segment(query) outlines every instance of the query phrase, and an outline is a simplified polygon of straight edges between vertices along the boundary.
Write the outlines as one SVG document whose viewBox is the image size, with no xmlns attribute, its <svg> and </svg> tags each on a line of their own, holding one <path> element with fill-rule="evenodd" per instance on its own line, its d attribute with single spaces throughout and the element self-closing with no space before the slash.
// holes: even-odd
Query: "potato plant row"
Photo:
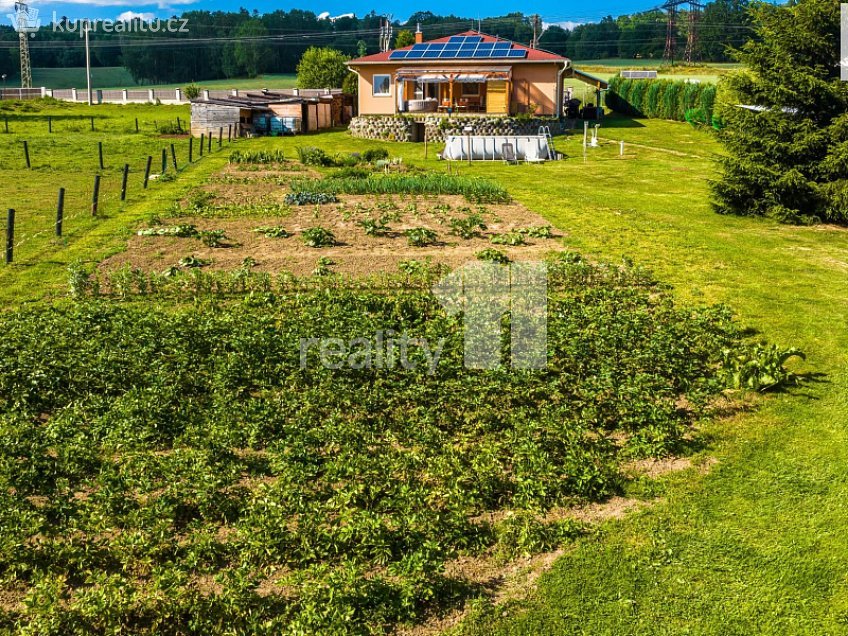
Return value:
<svg viewBox="0 0 848 636">
<path fill-rule="evenodd" d="M 0 631 L 40 634 L 370 634 L 422 620 L 432 609 L 452 606 L 483 592 L 468 582 L 445 574 L 445 563 L 461 555 L 493 554 L 503 559 L 550 548 L 582 532 L 578 523 L 543 521 L 546 510 L 621 492 L 623 459 L 672 452 L 692 423 L 706 413 L 710 399 L 723 390 L 722 351 L 739 346 L 740 334 L 725 309 L 678 307 L 667 292 L 627 270 L 570 262 L 552 269 L 557 289 L 548 304 L 548 367 L 544 370 L 470 370 L 463 367 L 463 317 L 448 314 L 426 290 L 393 291 L 345 290 L 254 294 L 238 298 L 196 297 L 193 302 L 137 302 L 90 298 L 2 314 L 0 350 L 0 586 L 7 601 L 0 610 Z M 421 348 L 409 347 L 410 365 L 322 365 L 320 346 L 303 351 L 303 342 L 322 338 L 375 340 L 378 336 L 442 342 L 439 364 L 432 373 Z"/>
</svg>

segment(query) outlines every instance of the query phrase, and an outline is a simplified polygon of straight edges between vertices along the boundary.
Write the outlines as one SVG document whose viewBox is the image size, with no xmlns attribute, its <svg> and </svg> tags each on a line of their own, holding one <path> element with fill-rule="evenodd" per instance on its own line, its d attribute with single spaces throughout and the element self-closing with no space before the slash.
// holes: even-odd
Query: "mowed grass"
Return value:
<svg viewBox="0 0 848 636">
<path fill-rule="evenodd" d="M 725 74 L 741 67 L 736 63 L 701 63 L 694 65 L 677 64 L 670 65 L 658 59 L 625 59 L 612 58 L 596 60 L 573 60 L 574 67 L 603 79 L 608 80 L 622 70 L 628 69 L 637 70 L 658 70 L 658 78 L 681 80 L 686 79 L 695 81 L 715 83 Z"/>
<path fill-rule="evenodd" d="M 161 136 L 155 128 L 180 118 L 185 126 L 190 114 L 187 106 L 89 106 L 64 104 L 46 106 L 40 102 L 31 102 L 13 110 L 0 110 L 0 179 L 2 183 L 2 222 L 5 233 L 6 212 L 10 207 L 16 210 L 14 264 L 0 267 L 0 282 L 9 298 L 31 297 L 34 290 L 45 291 L 41 285 L 52 277 L 43 278 L 41 271 L 66 255 L 88 260 L 93 256 L 84 250 L 78 254 L 72 248 L 82 237 L 98 236 L 103 228 L 122 221 L 144 201 L 153 214 L 166 209 L 170 202 L 151 204 L 163 190 L 168 191 L 186 182 L 182 177 L 173 183 L 160 183 L 156 177 L 162 171 L 162 150 L 167 152 L 168 172 L 174 172 L 170 147 L 173 143 L 181 173 L 188 167 L 188 137 Z M 55 238 L 56 212 L 59 188 L 65 188 L 63 237 Z M 101 176 L 97 217 L 91 216 L 95 175 Z M 153 157 L 149 190 L 143 190 L 144 173 L 148 155 Z M 124 163 L 129 165 L 126 203 L 120 200 Z M 31 168 L 26 167 L 23 141 L 28 143 Z M 103 145 L 104 169 L 99 166 L 98 143 Z M 199 159 L 199 139 L 194 144 L 196 163 Z M 53 133 L 49 132 L 48 118 L 52 119 Z M 135 132 L 135 118 L 139 120 L 139 133 Z M 6 118 L 10 133 L 4 133 Z M 213 155 L 218 148 L 214 140 Z M 95 121 L 91 131 L 91 116 Z"/>
<path fill-rule="evenodd" d="M 194 83 L 209 89 L 253 89 L 268 88 L 275 89 L 292 88 L 296 86 L 297 79 L 295 74 L 267 74 L 252 78 L 239 78 L 198 81 Z M 157 89 L 181 88 L 192 82 L 164 84 L 151 84 L 137 85 L 129 71 L 123 67 L 92 67 L 92 87 L 96 89 L 148 88 Z M 70 67 L 68 68 L 33 68 L 33 86 L 57 89 L 68 89 L 73 88 L 84 89 L 87 85 L 85 67 Z M 8 88 L 20 86 L 20 77 L 8 78 Z"/>
<path fill-rule="evenodd" d="M 557 147 L 568 155 L 566 161 L 541 165 L 457 164 L 460 174 L 486 176 L 502 182 L 517 200 L 544 216 L 566 235 L 563 245 L 596 259 L 617 261 L 625 255 L 652 268 L 688 302 L 728 302 L 742 319 L 771 341 L 804 348 L 809 361 L 799 368 L 816 374 L 805 388 L 769 397 L 757 409 L 708 424 L 699 435 L 705 445 L 702 455 L 717 460 L 708 472 L 687 471 L 646 484 L 638 494 L 656 500 L 641 512 L 605 524 L 600 534 L 579 540 L 541 581 L 529 601 L 513 607 L 480 611 L 464 624 L 466 634 L 845 634 L 848 615 L 848 518 L 846 514 L 848 450 L 844 423 L 848 417 L 847 305 L 848 231 L 838 227 L 786 227 L 767 220 L 718 216 L 710 209 L 708 180 L 716 176 L 713 156 L 721 150 L 709 134 L 679 123 L 614 119 L 604 122 L 599 136 L 608 142 L 583 154 L 579 135 L 557 140 Z M 221 152 L 208 162 L 195 165 L 174 182 L 127 206 L 68 245 L 2 272 L 2 299 L 9 304 L 62 292 L 68 263 L 80 257 L 92 259 L 122 246 L 127 229 L 226 160 Z M 242 142 L 247 149 L 281 148 L 294 157 L 296 145 L 317 145 L 329 151 L 359 151 L 382 145 L 411 162 L 444 171 L 432 147 L 425 162 L 421 145 L 358 141 L 341 131 L 296 139 L 261 139 Z M 3 194 L 16 196 L 26 174 L 15 174 Z M 624 159 L 618 155 L 620 139 L 626 140 Z"/>
</svg>

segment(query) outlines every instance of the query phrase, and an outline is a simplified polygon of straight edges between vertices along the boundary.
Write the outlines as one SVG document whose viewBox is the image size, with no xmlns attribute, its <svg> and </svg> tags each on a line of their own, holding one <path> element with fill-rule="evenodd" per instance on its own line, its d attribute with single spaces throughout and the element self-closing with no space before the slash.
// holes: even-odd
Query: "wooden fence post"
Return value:
<svg viewBox="0 0 848 636">
<path fill-rule="evenodd" d="M 212 134 L 213 133 L 209 132 L 207 138 L 207 151 L 210 155 L 212 151 Z"/>
<path fill-rule="evenodd" d="M 53 130 L 52 129 L 52 116 L 48 116 L 48 132 L 52 134 Z"/>
<path fill-rule="evenodd" d="M 8 209 L 7 217 L 6 236 L 5 263 L 8 264 L 12 263 L 13 259 L 14 239 L 15 209 Z"/>
<path fill-rule="evenodd" d="M 228 127 L 228 143 L 231 143 L 232 139 L 232 124 L 229 124 Z"/>
<path fill-rule="evenodd" d="M 135 132 L 138 133 L 139 131 L 139 125 L 138 118 L 135 118 Z"/>
<path fill-rule="evenodd" d="M 193 136 L 190 136 L 189 139 L 188 162 L 191 163 L 193 162 Z"/>
<path fill-rule="evenodd" d="M 164 174 L 167 170 L 167 152 L 165 148 L 163 148 L 162 151 L 162 167 L 161 174 Z"/>
<path fill-rule="evenodd" d="M 120 200 L 123 201 L 126 201 L 127 185 L 129 169 L 129 164 L 124 164 L 122 179 L 121 193 Z"/>
<path fill-rule="evenodd" d="M 98 150 L 99 166 L 100 170 L 104 170 L 105 168 L 104 164 L 103 149 L 103 144 L 101 140 L 99 143 L 98 141 Z"/>
<path fill-rule="evenodd" d="M 26 166 L 29 170 L 31 168 L 31 164 L 29 151 L 28 142 L 24 139 L 23 144 Z"/>
<path fill-rule="evenodd" d="M 5 129 L 5 133 L 9 134 L 8 116 L 4 116 Z"/>
<path fill-rule="evenodd" d="M 94 116 L 90 117 L 90 125 L 91 131 L 94 131 L 95 129 Z"/>
<path fill-rule="evenodd" d="M 101 176 L 97 174 L 95 177 L 91 211 L 93 216 L 97 216 L 99 199 L 100 184 Z"/>
<path fill-rule="evenodd" d="M 148 155 L 147 159 L 145 172 L 143 186 L 144 190 L 148 188 L 149 178 L 151 170 L 152 163 L 153 157 Z"/>
<path fill-rule="evenodd" d="M 205 139 L 205 135 L 203 132 L 200 137 L 200 145 L 199 149 L 200 153 L 200 157 L 203 157 L 204 151 Z"/>
<path fill-rule="evenodd" d="M 172 160 L 172 164 L 175 172 L 178 171 L 177 157 L 175 148 L 175 144 L 171 143 L 170 146 Z"/>
<path fill-rule="evenodd" d="M 56 225 L 55 232 L 57 237 L 61 237 L 63 228 L 64 201 L 65 195 L 65 189 L 60 187 L 58 192 L 58 196 L 56 218 Z"/>
<path fill-rule="evenodd" d="M 218 146 L 219 150 L 222 146 L 223 140 L 223 127 L 219 127 L 218 136 Z"/>
</svg>

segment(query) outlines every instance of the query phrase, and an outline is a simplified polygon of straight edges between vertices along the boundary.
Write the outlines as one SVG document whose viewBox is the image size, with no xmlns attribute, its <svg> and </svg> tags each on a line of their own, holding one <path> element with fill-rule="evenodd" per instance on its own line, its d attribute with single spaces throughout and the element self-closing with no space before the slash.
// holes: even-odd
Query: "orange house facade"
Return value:
<svg viewBox="0 0 848 636">
<path fill-rule="evenodd" d="M 563 108 L 563 77 L 571 67 L 570 59 L 539 49 L 535 49 L 497 37 L 473 31 L 424 42 L 419 30 L 415 45 L 350 60 L 347 64 L 358 76 L 358 111 L 360 116 L 379 115 L 442 113 L 483 114 L 493 116 L 511 116 L 523 113 L 538 115 L 561 115 Z"/>
</svg>

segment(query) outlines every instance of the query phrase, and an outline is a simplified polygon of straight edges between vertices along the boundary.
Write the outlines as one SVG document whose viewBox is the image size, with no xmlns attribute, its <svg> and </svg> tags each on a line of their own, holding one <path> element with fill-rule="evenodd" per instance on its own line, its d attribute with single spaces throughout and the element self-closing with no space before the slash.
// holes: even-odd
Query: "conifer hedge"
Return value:
<svg viewBox="0 0 848 636">
<path fill-rule="evenodd" d="M 716 95 L 716 86 L 712 84 L 696 83 L 679 80 L 651 79 L 628 79 L 617 75 L 611 79 L 606 97 L 606 105 L 614 111 L 631 116 L 665 119 L 695 123 L 712 124 L 714 106 Z"/>
</svg>

